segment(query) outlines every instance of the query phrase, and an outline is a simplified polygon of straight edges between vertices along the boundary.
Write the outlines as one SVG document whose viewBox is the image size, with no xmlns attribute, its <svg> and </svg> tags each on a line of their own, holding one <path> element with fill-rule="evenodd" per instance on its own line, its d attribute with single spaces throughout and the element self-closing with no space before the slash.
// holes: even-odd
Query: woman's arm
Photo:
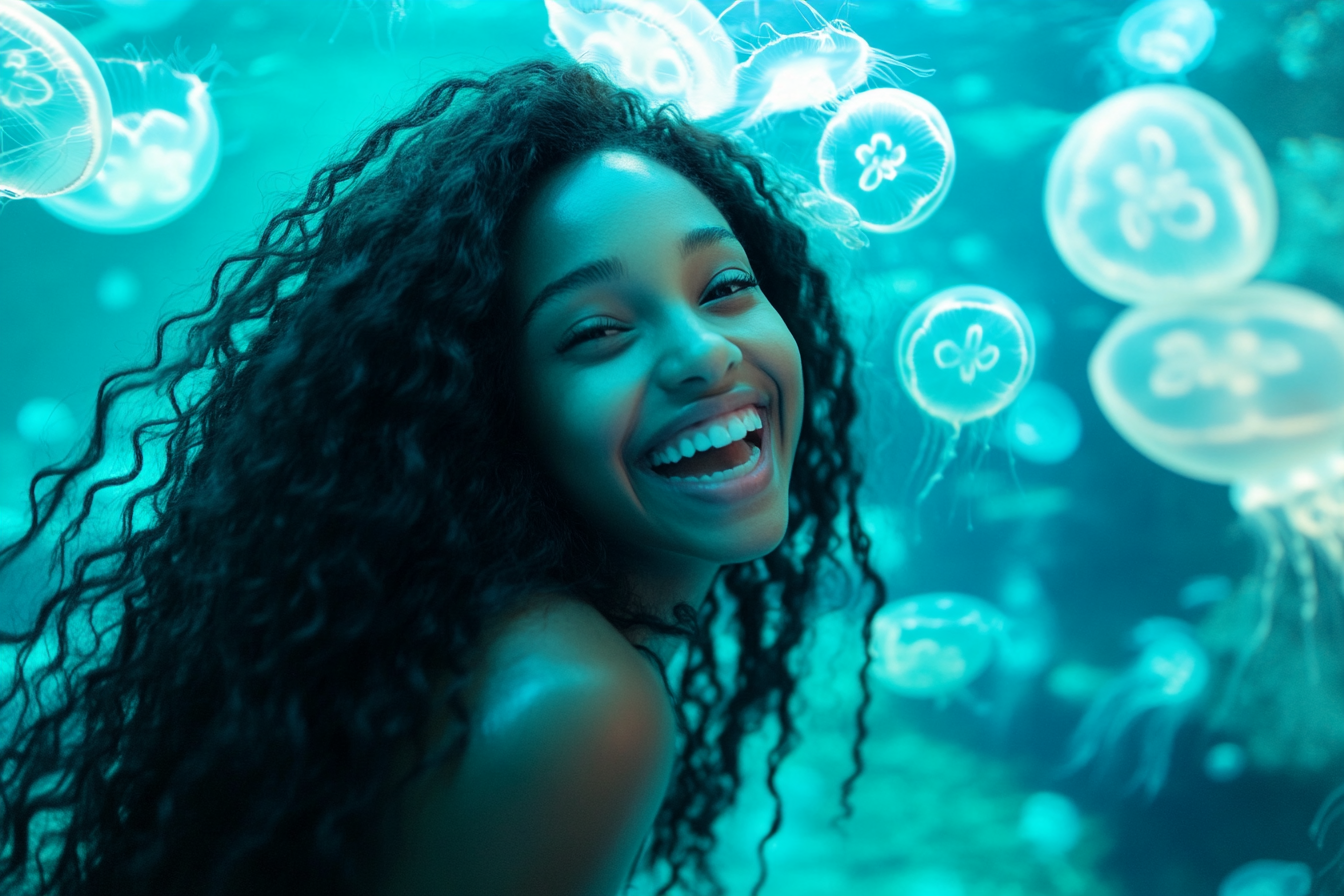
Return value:
<svg viewBox="0 0 1344 896">
<path fill-rule="evenodd" d="M 414 786 L 397 813 L 405 837 L 391 852 L 392 865 L 384 870 L 386 896 L 445 894 L 599 894 L 609 896 L 620 890 L 665 794 L 674 755 L 674 723 L 666 693 L 656 672 L 602 616 L 585 604 L 567 601 L 537 610 L 514 622 L 487 652 L 472 699 L 473 733 L 461 762 L 453 769 L 439 769 Z"/>
</svg>

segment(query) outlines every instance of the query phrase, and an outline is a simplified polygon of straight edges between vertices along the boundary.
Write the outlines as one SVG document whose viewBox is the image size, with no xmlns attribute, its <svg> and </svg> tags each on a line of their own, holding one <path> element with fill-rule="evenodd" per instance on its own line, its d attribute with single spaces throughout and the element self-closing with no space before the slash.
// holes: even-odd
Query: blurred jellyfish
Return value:
<svg viewBox="0 0 1344 896">
<path fill-rule="evenodd" d="M 66 29 L 21 0 L 0 0 L 0 199 L 51 196 L 83 186 L 96 175 L 108 154 L 112 113 L 107 87 L 92 57 Z"/>
<path fill-rule="evenodd" d="M 1072 850 L 1080 838 L 1082 829 L 1081 817 L 1075 804 L 1067 797 L 1054 792 L 1042 791 L 1033 794 L 1026 799 L 1019 816 L 1018 837 L 1031 846 L 1039 858 L 1046 859 L 1063 856 Z"/>
<path fill-rule="evenodd" d="M 196 0 L 96 0 L 110 18 L 124 28 L 136 31 L 150 31 L 157 30 L 173 23 L 195 4 Z"/>
<path fill-rule="evenodd" d="M 1231 597 L 1233 590 L 1231 581 L 1227 576 L 1217 575 L 1195 577 L 1183 585 L 1178 594 L 1178 603 L 1182 609 L 1194 609 L 1222 602 Z"/>
<path fill-rule="evenodd" d="M 1273 184 L 1262 154 L 1242 124 L 1225 107 L 1198 91 L 1176 85 L 1151 85 L 1118 92 L 1087 111 L 1072 125 L 1050 162 L 1045 199 L 1046 218 L 1052 240 L 1063 261 L 1081 281 L 1102 295 L 1122 302 L 1153 303 L 1215 295 L 1246 282 L 1262 268 L 1273 246 L 1277 224 L 1277 207 Z"/>
<path fill-rule="evenodd" d="M 1035 569 L 1027 562 L 1017 562 L 1008 567 L 999 583 L 998 600 L 1003 616 L 998 639 L 992 725 L 996 737 L 1003 738 L 1028 694 L 1055 655 L 1057 628 L 1056 612 L 1047 596 L 1044 585 Z"/>
<path fill-rule="evenodd" d="M 1153 75 L 1175 75 L 1190 71 L 1203 62 L 1213 45 L 1216 28 L 1214 12 L 1204 0 L 1140 0 L 1127 9 L 1122 17 L 1117 35 L 1118 48 L 1123 60 L 1139 71 Z"/>
<path fill-rule="evenodd" d="M 1081 438 L 1081 419 L 1075 405 L 1065 392 L 1052 384 L 1041 381 L 1034 381 L 1027 384 L 1009 410 L 1007 432 L 1009 445 L 1014 455 L 1033 463 L 1045 465 L 1059 463 L 1074 455 Z"/>
<path fill-rule="evenodd" d="M 940 698 L 962 690 L 983 672 L 993 658 L 996 642 L 1003 627 L 1003 616 L 997 608 L 978 598 L 952 593 L 936 593 L 903 599 L 884 606 L 874 618 L 871 652 L 873 675 L 891 690 L 904 696 Z"/>
<path fill-rule="evenodd" d="M 732 42 L 718 20 L 697 0 L 545 0 L 550 27 L 561 45 L 577 60 L 594 63 L 603 68 L 616 83 L 638 91 L 654 103 L 675 102 L 692 118 L 704 118 L 722 113 L 733 107 L 736 94 L 736 54 Z"/>
<path fill-rule="evenodd" d="M 953 143 L 943 115 L 930 103 L 917 95 L 895 88 L 880 88 L 862 92 L 844 101 L 826 126 L 817 150 L 821 186 L 826 192 L 856 208 L 864 228 L 881 234 L 911 229 L 929 217 L 941 203 L 951 184 L 955 162 Z"/>
<path fill-rule="evenodd" d="M 897 342 L 896 365 L 904 389 L 925 414 L 951 427 L 930 475 L 916 502 L 922 502 L 955 457 L 963 425 L 991 418 L 1016 398 L 1030 377 L 1035 357 L 1034 335 L 1023 312 L 1010 298 L 986 286 L 962 285 L 939 292 L 913 309 L 904 321 Z M 924 450 L 917 468 L 923 466 Z"/>
<path fill-rule="evenodd" d="M 55 446 L 67 442 L 75 437 L 78 428 L 73 414 L 64 403 L 55 398 L 39 397 L 30 400 L 21 407 L 16 419 L 16 428 L 20 436 L 30 444 Z"/>
<path fill-rule="evenodd" d="M 1124 674 L 1100 689 L 1070 740 L 1064 772 L 1073 773 L 1096 760 L 1106 767 L 1117 760 L 1115 752 L 1130 732 L 1140 740 L 1138 766 L 1129 781 L 1129 789 L 1142 789 L 1151 800 L 1163 786 L 1176 733 L 1206 689 L 1209 677 L 1209 659 L 1190 626 L 1182 620 L 1157 616 L 1140 622 L 1131 635 L 1140 655 Z"/>
<path fill-rule="evenodd" d="M 1118 317 L 1101 339 L 1088 364 L 1093 392 L 1106 418 L 1136 448 L 1165 467 L 1192 478 L 1219 483 L 1232 483 L 1283 472 L 1322 457 L 1344 444 L 1344 312 L 1324 298 L 1292 286 L 1258 281 L 1212 300 L 1133 309 Z"/>
<path fill-rule="evenodd" d="M 202 196 L 214 177 L 219 157 L 219 128 L 208 86 L 196 73 L 176 70 L 169 62 L 116 59 L 99 61 L 113 99 L 112 145 L 106 163 L 91 184 L 73 193 L 41 200 L 46 210 L 76 227 L 96 232 L 137 232 L 160 226 L 182 215 Z"/>
<path fill-rule="evenodd" d="M 100 277 L 96 286 L 96 295 L 99 305 L 108 311 L 119 311 L 130 307 L 138 301 L 141 293 L 141 283 L 139 277 L 129 269 L 118 265 L 106 270 Z"/>
<path fill-rule="evenodd" d="M 1217 896 L 1308 896 L 1312 883 L 1311 869 L 1305 863 L 1270 860 L 1257 860 L 1245 864 L 1232 871 L 1220 884 Z"/>
<path fill-rule="evenodd" d="M 1224 742 L 1213 745 L 1206 753 L 1203 766 L 1206 777 L 1218 783 L 1225 783 L 1241 777 L 1248 765 L 1248 758 L 1245 749 L 1238 744 L 1230 742 Z"/>
</svg>

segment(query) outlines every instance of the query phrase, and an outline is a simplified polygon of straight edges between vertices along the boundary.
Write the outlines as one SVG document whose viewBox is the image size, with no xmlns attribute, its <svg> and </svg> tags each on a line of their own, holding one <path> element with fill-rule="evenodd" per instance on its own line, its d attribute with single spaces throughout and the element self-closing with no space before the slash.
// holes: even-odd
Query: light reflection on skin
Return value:
<svg viewBox="0 0 1344 896">
<path fill-rule="evenodd" d="M 579 511 L 610 539 L 643 604 L 664 614 L 679 601 L 698 606 L 720 565 L 756 559 L 777 547 L 786 530 L 790 474 L 802 422 L 803 386 L 800 352 L 784 321 L 758 288 L 740 281 L 755 277 L 745 252 L 712 202 L 685 178 L 658 163 L 629 152 L 608 151 L 591 155 L 552 174 L 530 202 L 515 231 L 510 260 L 511 294 L 522 329 L 518 373 L 529 436 L 547 469 Z M 644 458 L 656 433 L 688 405 L 736 389 L 758 389 L 768 404 L 770 478 L 764 489 L 731 503 L 713 502 L 677 491 L 658 479 Z M 596 263 L 573 289 L 547 289 L 569 273 Z M 527 310 L 544 291 L 551 296 Z"/>
</svg>

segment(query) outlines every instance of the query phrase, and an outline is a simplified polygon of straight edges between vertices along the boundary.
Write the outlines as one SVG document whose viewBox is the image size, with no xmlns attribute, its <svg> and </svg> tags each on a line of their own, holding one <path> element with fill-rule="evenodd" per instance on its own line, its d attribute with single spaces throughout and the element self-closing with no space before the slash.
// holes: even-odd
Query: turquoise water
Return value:
<svg viewBox="0 0 1344 896">
<path fill-rule="evenodd" d="M 858 89 L 904 88 L 939 110 L 955 147 L 955 170 L 938 207 L 917 221 L 906 206 L 864 207 L 871 189 L 848 198 L 875 228 L 816 229 L 865 364 L 863 437 L 876 561 L 895 599 L 936 592 L 974 596 L 999 608 L 982 627 L 994 657 L 976 677 L 931 647 L 938 684 L 878 687 L 854 818 L 840 831 L 830 826 L 853 732 L 856 621 L 841 610 L 818 625 L 803 699 L 805 742 L 780 775 L 787 822 L 768 849 L 770 894 L 857 892 L 924 896 L 1211 895 L 1235 868 L 1262 859 L 1325 869 L 1344 837 L 1328 829 L 1319 848 L 1309 833 L 1314 814 L 1344 777 L 1344 596 L 1330 553 L 1338 535 L 1317 536 L 1311 575 L 1292 548 L 1302 529 L 1287 515 L 1252 516 L 1257 492 L 1242 490 L 1235 510 L 1226 482 L 1197 481 L 1152 461 L 1153 442 L 1115 430 L 1088 380 L 1088 357 L 1125 306 L 1094 291 L 1064 262 L 1046 226 L 1044 194 L 1052 155 L 1080 114 L 1123 89 L 1151 83 L 1182 83 L 1215 99 L 1241 122 L 1268 164 L 1278 202 L 1278 235 L 1259 275 L 1344 303 L 1344 1 L 1308 0 L 1215 3 L 1216 35 L 1206 57 L 1186 75 L 1144 73 L 1121 59 L 1116 36 L 1127 4 L 1086 0 L 894 0 L 797 4 L 707 2 L 742 53 L 772 32 L 801 32 L 838 20 L 889 58 Z M 301 189 L 314 168 L 443 75 L 565 52 L 552 37 L 543 0 L 200 0 L 167 25 L 138 30 L 93 4 L 53 4 L 47 9 L 96 57 L 169 58 L 206 81 L 218 122 L 218 169 L 193 206 L 150 229 L 116 234 L 77 228 L 29 198 L 0 207 L 0 536 L 14 532 L 32 472 L 70 447 L 90 417 L 96 385 L 109 371 L 145 357 L 156 320 L 199 303 L 215 261 L 247 244 L 268 213 Z M 949 425 L 922 412 L 902 385 L 895 345 L 908 312 L 939 291 L 967 283 L 987 286 L 1014 299 L 1035 332 L 1032 383 L 1055 391 L 964 426 L 954 457 Z M 724 121 L 821 191 L 816 151 L 835 106 Z M 749 890 L 772 808 L 757 774 L 723 825 L 719 867 L 732 893 Z M 895 138 L 852 146 L 866 184 L 898 184 Z M 959 339 L 942 353 L 963 381 L 992 364 L 983 342 Z M 1048 444 L 1075 419 L 1081 432 L 1075 453 Z M 1187 229 L 1199 226 L 1198 202 L 1172 212 Z M 1320 608 L 1310 627 L 1299 621 L 1315 587 Z M 1275 543 L 1288 548 L 1281 567 L 1265 571 Z M 1257 643 L 1266 594 L 1274 627 Z M 762 770 L 767 741 L 759 740 L 747 768 Z M 11 586 L 7 612 L 22 613 L 21 588 Z M 1338 882 L 1323 874 L 1315 892 L 1335 892 Z M 1257 473 L 1268 491 L 1294 489 Z"/>
</svg>

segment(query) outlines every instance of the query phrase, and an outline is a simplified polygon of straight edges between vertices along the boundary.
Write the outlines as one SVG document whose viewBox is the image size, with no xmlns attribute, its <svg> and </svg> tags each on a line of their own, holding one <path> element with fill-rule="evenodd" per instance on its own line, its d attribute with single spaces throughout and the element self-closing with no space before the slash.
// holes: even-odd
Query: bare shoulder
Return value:
<svg viewBox="0 0 1344 896">
<path fill-rule="evenodd" d="M 456 768 L 440 770 L 415 787 L 400 815 L 405 833 L 384 891 L 388 893 L 617 893 L 651 825 L 669 782 L 674 755 L 675 719 L 658 671 L 603 617 L 589 605 L 569 599 L 543 601 L 490 632 L 467 699 L 474 724 L 465 754 Z"/>
</svg>

